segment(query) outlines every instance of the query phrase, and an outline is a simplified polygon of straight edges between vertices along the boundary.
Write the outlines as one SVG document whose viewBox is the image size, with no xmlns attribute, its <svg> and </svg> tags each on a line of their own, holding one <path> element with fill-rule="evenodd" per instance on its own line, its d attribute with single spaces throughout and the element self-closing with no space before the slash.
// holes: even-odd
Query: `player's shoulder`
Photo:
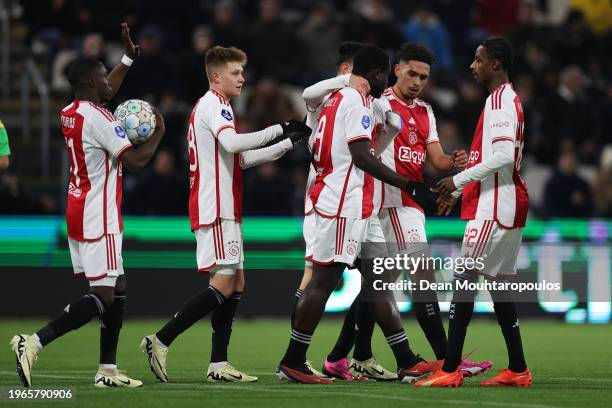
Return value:
<svg viewBox="0 0 612 408">
<path fill-rule="evenodd" d="M 414 107 L 428 114 L 433 114 L 433 109 L 431 105 L 431 104 L 419 98 L 415 98 L 413 102 Z"/>
<path fill-rule="evenodd" d="M 372 98 L 368 96 L 363 94 L 355 89 L 351 87 L 346 87 L 336 92 L 342 95 L 342 103 L 345 105 L 352 105 L 357 104 L 369 108 L 371 105 Z"/>
<path fill-rule="evenodd" d="M 491 93 L 487 99 L 487 107 L 492 110 L 497 110 L 501 109 L 508 108 L 514 109 L 515 103 L 518 97 L 511 83 L 507 83 L 498 87 L 496 90 Z"/>
<path fill-rule="evenodd" d="M 104 107 L 100 106 L 88 101 L 74 101 L 72 109 L 73 109 L 84 118 L 85 121 L 88 121 L 96 125 L 99 125 L 107 123 L 112 123 L 116 121 L 112 113 Z M 65 109 L 70 107 L 72 105 L 68 105 Z"/>
<path fill-rule="evenodd" d="M 226 117 L 227 120 L 233 120 L 232 108 L 228 100 L 213 90 L 208 90 L 196 103 L 194 110 L 197 114 L 203 115 L 222 114 Z M 228 119 L 230 115 L 232 118 Z"/>
</svg>

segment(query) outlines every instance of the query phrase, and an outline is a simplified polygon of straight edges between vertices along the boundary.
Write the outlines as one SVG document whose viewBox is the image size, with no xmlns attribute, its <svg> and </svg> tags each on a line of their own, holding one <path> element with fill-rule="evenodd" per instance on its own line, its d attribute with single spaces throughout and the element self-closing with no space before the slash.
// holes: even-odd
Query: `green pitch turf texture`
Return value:
<svg viewBox="0 0 612 408">
<path fill-rule="evenodd" d="M 92 387 L 98 359 L 98 326 L 92 323 L 56 341 L 43 350 L 33 371 L 34 388 L 70 388 L 76 391 L 76 402 L 58 403 L 7 402 L 5 398 L 0 399 L 0 406 L 107 407 L 268 407 L 386 407 L 500 407 L 523 408 L 568 407 L 610 407 L 612 396 L 612 354 L 610 350 L 612 326 L 578 326 L 542 321 L 523 321 L 521 325 L 527 359 L 534 376 L 532 388 L 479 388 L 479 381 L 492 375 L 507 364 L 503 339 L 495 322 L 479 320 L 473 323 L 468 333 L 465 350 L 477 349 L 474 359 L 492 359 L 495 363 L 494 369 L 481 376 L 465 380 L 464 387 L 457 389 L 420 389 L 411 385 L 395 383 L 362 383 L 338 382 L 330 386 L 312 386 L 282 383 L 274 375 L 275 367 L 285 350 L 289 333 L 288 321 L 260 320 L 247 321 L 238 319 L 235 325 L 230 351 L 230 361 L 238 368 L 260 378 L 255 384 L 204 383 L 210 348 L 210 327 L 207 320 L 195 326 L 175 341 L 168 356 L 168 371 L 172 384 L 161 384 L 154 377 L 137 345 L 143 336 L 154 332 L 161 326 L 161 321 L 126 320 L 121 336 L 118 356 L 119 368 L 146 383 L 139 389 L 99 389 Z M 7 387 L 18 386 L 13 353 L 8 345 L 11 335 L 18 333 L 31 333 L 44 322 L 29 321 L 0 321 L 0 389 L 6 393 Z M 328 319 L 321 324 L 314 337 L 309 356 L 317 368 L 334 342 L 341 324 L 340 320 Z M 416 323 L 407 321 L 406 326 L 413 349 L 432 359 L 432 353 Z M 388 369 L 394 369 L 393 357 L 377 327 L 374 338 L 374 353 Z"/>
</svg>

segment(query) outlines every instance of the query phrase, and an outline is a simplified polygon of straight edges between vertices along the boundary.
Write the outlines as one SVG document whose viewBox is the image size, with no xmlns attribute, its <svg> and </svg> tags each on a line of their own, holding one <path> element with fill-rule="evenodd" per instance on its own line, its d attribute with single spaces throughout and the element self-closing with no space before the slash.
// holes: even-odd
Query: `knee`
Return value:
<svg viewBox="0 0 612 408">
<path fill-rule="evenodd" d="M 126 295 L 127 287 L 127 281 L 125 277 L 125 275 L 121 275 L 117 278 L 115 288 L 115 296 L 124 296 Z"/>
<path fill-rule="evenodd" d="M 93 293 L 103 302 L 106 309 L 110 308 L 113 305 L 114 301 L 114 290 L 106 290 L 109 289 L 114 289 L 112 288 L 100 288 L 94 287 L 93 289 Z"/>
</svg>

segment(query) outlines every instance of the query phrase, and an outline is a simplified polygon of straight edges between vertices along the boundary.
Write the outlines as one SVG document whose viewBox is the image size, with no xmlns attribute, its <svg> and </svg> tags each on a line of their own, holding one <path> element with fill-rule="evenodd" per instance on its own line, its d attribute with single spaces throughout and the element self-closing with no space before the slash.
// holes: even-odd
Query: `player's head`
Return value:
<svg viewBox="0 0 612 408">
<path fill-rule="evenodd" d="M 474 60 L 470 66 L 470 71 L 478 83 L 487 85 L 496 76 L 500 74 L 507 75 L 512 66 L 513 60 L 513 51 L 512 46 L 508 40 L 502 37 L 491 37 L 484 41 L 476 50 Z"/>
<path fill-rule="evenodd" d="M 108 79 L 108 74 L 106 69 L 102 63 L 94 58 L 84 57 L 80 57 L 71 63 L 68 72 L 68 79 L 76 95 L 81 95 L 85 94 L 92 95 L 96 95 L 100 103 L 107 102 L 112 98 L 113 92 L 112 87 Z"/>
<path fill-rule="evenodd" d="M 394 72 L 397 78 L 396 85 L 399 87 L 402 94 L 409 99 L 413 99 L 417 97 L 426 85 L 430 77 L 431 66 L 435 61 L 433 53 L 420 44 L 409 42 L 401 45 L 397 54 L 397 62 L 394 67 Z"/>
<path fill-rule="evenodd" d="M 353 66 L 353 58 L 355 54 L 358 50 L 365 45 L 361 43 L 347 41 L 340 44 L 336 52 L 336 63 L 337 71 L 338 75 L 343 75 L 352 72 Z"/>
<path fill-rule="evenodd" d="M 390 68 L 389 56 L 384 50 L 376 46 L 369 45 L 365 45 L 357 51 L 353 59 L 353 74 L 361 76 L 368 80 L 370 87 L 370 93 L 374 98 L 379 98 L 386 87 Z"/>
<path fill-rule="evenodd" d="M 228 47 L 215 46 L 206 52 L 205 59 L 205 67 L 210 87 L 220 90 L 227 98 L 240 95 L 242 87 L 245 81 L 243 74 L 244 67 L 247 62 L 247 55 L 241 50 L 234 47 Z"/>
</svg>

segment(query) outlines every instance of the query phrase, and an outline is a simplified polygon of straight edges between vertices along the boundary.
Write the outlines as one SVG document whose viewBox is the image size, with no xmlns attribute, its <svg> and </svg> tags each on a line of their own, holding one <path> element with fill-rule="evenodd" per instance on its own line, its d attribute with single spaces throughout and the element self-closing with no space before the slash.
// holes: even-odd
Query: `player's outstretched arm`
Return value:
<svg viewBox="0 0 612 408">
<path fill-rule="evenodd" d="M 411 181 L 395 172 L 374 157 L 370 152 L 370 144 L 369 140 L 359 140 L 349 144 L 349 150 L 355 166 L 383 182 L 397 187 L 410 193 L 417 204 L 426 209 L 432 208 L 435 204 L 433 197 L 428 187 L 422 182 Z"/>
<path fill-rule="evenodd" d="M 263 163 L 276 160 L 278 159 L 308 138 L 311 133 L 311 129 L 307 126 L 299 126 L 300 130 L 296 131 L 287 131 L 284 139 L 279 142 L 273 144 L 262 148 L 247 151 L 240 154 L 240 163 L 242 168 L 245 169 L 256 166 Z"/>
<path fill-rule="evenodd" d="M 454 150 L 451 155 L 447 155 L 442 149 L 440 143 L 429 143 L 427 146 L 427 157 L 428 159 L 436 170 L 445 172 L 455 170 L 463 170 L 467 164 L 468 158 L 465 150 Z"/>
<path fill-rule="evenodd" d="M 121 35 L 125 50 L 125 55 L 129 58 L 127 59 L 123 58 L 122 61 L 113 68 L 108 77 L 110 83 L 113 91 L 112 96 L 114 97 L 118 91 L 131 65 L 133 60 L 137 58 L 140 52 L 139 46 L 134 44 L 131 39 L 128 24 L 124 22 L 121 25 L 122 30 Z"/>
<path fill-rule="evenodd" d="M 271 141 L 281 136 L 289 138 L 293 135 L 298 134 L 307 138 L 311 134 L 311 129 L 301 121 L 291 120 L 291 121 L 271 126 L 260 131 L 248 133 L 236 134 L 234 127 L 227 127 L 218 134 L 218 139 L 222 147 L 227 151 L 231 153 L 238 153 L 262 147 Z"/>
<path fill-rule="evenodd" d="M 302 96 L 306 103 L 307 108 L 310 112 L 314 112 L 319 105 L 321 104 L 325 96 L 334 91 L 345 87 L 349 85 L 365 95 L 369 93 L 369 83 L 365 78 L 351 74 L 347 74 L 320 81 L 304 89 Z"/>
<path fill-rule="evenodd" d="M 139 171 L 143 169 L 150 160 L 156 151 L 165 132 L 165 126 L 163 117 L 157 108 L 153 107 L 156 120 L 156 126 L 155 130 L 148 140 L 140 145 L 136 148 L 125 151 L 120 157 L 120 159 L 125 166 L 131 171 Z"/>
<path fill-rule="evenodd" d="M 440 194 L 444 195 L 449 194 L 473 181 L 481 180 L 493 174 L 503 167 L 513 165 L 514 161 L 514 142 L 510 140 L 503 140 L 493 144 L 493 153 L 491 157 L 484 161 L 451 177 L 447 177 L 442 179 L 438 182 L 436 187 Z"/>
</svg>

